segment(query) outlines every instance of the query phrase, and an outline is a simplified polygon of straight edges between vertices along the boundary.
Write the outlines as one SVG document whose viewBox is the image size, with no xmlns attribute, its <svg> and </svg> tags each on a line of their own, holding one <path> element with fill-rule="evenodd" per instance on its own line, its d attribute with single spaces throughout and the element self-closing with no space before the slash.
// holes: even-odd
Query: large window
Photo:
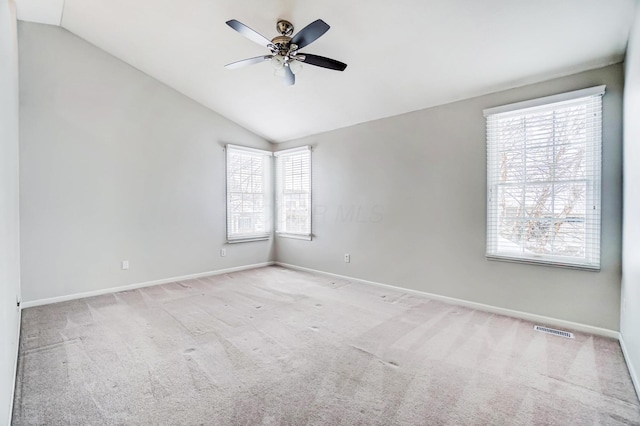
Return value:
<svg viewBox="0 0 640 426">
<path fill-rule="evenodd" d="M 311 154 L 310 147 L 306 146 L 274 153 L 276 157 L 276 196 L 277 216 L 276 231 L 278 235 L 307 239 L 311 239 Z"/>
<path fill-rule="evenodd" d="M 602 134 L 602 97 L 605 87 L 601 86 L 535 100 L 485 110 L 487 126 L 487 179 L 488 189 L 487 230 L 487 258 L 521 261 L 596 269 L 600 268 L 600 201 Z"/>
<path fill-rule="evenodd" d="M 270 224 L 272 219 L 270 214 L 271 208 L 271 156 L 271 152 L 231 145 L 226 146 L 227 203 L 227 238 L 228 242 L 235 242 L 270 238 L 271 230 Z"/>
</svg>

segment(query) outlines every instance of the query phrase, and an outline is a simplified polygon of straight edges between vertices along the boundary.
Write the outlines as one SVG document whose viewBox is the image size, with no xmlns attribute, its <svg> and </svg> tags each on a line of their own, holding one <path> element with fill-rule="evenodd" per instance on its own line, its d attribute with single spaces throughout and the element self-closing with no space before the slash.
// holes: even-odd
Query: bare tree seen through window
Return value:
<svg viewBox="0 0 640 426">
<path fill-rule="evenodd" d="M 574 257 L 585 257 L 586 215 L 588 183 L 585 164 L 588 160 L 587 141 L 589 129 L 586 118 L 586 105 L 574 105 L 564 108 L 501 119 L 498 152 L 499 159 L 498 195 L 498 245 L 503 248 L 516 249 L 538 254 L 550 254 Z"/>
</svg>

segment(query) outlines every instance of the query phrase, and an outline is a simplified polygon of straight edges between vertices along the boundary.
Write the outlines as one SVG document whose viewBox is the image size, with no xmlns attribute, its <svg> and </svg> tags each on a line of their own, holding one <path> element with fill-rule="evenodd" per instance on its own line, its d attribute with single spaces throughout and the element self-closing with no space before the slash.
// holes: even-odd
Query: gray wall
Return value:
<svg viewBox="0 0 640 426">
<path fill-rule="evenodd" d="M 338 130 L 281 144 L 278 149 L 308 144 L 313 146 L 313 196 L 314 204 L 313 241 L 277 238 L 277 260 L 285 263 L 540 315 L 616 330 L 619 325 L 621 262 L 621 129 L 623 70 L 619 63 L 605 68 Z M 607 92 L 604 98 L 602 268 L 600 272 L 593 272 L 485 260 L 486 184 L 485 124 L 482 111 L 486 108 L 592 86 L 607 84 Z M 343 253 L 351 253 L 351 264 L 343 263 Z"/>
<path fill-rule="evenodd" d="M 640 5 L 637 6 L 635 23 L 628 46 L 625 68 L 624 123 L 624 209 L 622 303 L 621 320 L 621 332 L 627 351 L 629 368 L 635 373 L 636 386 L 640 385 L 640 312 L 640 224 L 638 220 L 640 216 L 640 119 L 640 51 Z"/>
<path fill-rule="evenodd" d="M 228 245 L 226 258 L 219 257 L 225 239 L 225 169 L 223 145 L 229 143 L 271 149 L 271 144 L 59 27 L 20 22 L 19 29 L 20 68 L 20 187 L 23 300 L 28 301 L 85 292 L 268 261 L 273 258 L 272 240 Z M 120 270 L 120 261 L 130 260 L 130 270 Z"/>
<path fill-rule="evenodd" d="M 14 5 L 12 1 L 0 0 L 0 424 L 9 424 L 14 382 L 15 365 L 18 341 L 18 331 L 19 311 L 16 305 L 20 292 L 19 237 L 18 158 L 18 67 L 16 21 Z"/>
</svg>

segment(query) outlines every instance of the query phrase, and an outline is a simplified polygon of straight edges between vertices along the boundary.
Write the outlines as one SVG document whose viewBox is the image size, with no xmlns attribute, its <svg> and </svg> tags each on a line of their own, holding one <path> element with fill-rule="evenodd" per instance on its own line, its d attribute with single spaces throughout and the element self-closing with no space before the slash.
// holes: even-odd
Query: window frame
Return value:
<svg viewBox="0 0 640 426">
<path fill-rule="evenodd" d="M 313 208 L 312 203 L 313 184 L 312 173 L 312 148 L 308 145 L 298 147 L 274 152 L 275 162 L 275 170 L 274 177 L 275 183 L 274 187 L 275 203 L 275 230 L 276 236 L 281 237 L 312 241 L 313 230 L 312 212 Z M 285 211 L 282 206 L 283 198 L 283 184 L 281 180 L 287 177 L 281 174 L 282 172 L 279 168 L 281 159 L 285 157 L 295 155 L 300 153 L 305 153 L 309 156 L 308 161 L 309 166 L 308 171 L 308 192 L 307 203 L 308 207 L 307 218 L 309 226 L 307 232 L 292 232 L 281 229 L 282 223 L 281 216 Z"/>
<path fill-rule="evenodd" d="M 602 154 L 602 135 L 603 125 L 602 100 L 606 86 L 602 85 L 594 87 L 486 109 L 483 112 L 486 119 L 487 167 L 487 188 L 486 259 L 496 260 L 599 271 L 601 260 L 601 243 L 602 221 L 601 206 Z M 588 106 L 594 97 L 599 97 L 599 119 L 586 119 L 591 123 L 595 123 L 596 127 L 588 129 L 589 133 L 585 138 L 586 148 L 584 153 L 585 157 L 585 189 L 584 242 L 585 256 L 581 258 L 556 254 L 527 253 L 523 243 L 520 243 L 521 251 L 498 250 L 499 230 L 499 186 L 515 185 L 519 184 L 523 186 L 525 195 L 527 186 L 526 159 L 521 169 L 524 175 L 523 182 L 501 183 L 497 177 L 500 170 L 500 161 L 498 157 L 499 137 L 492 132 L 496 130 L 490 125 L 490 121 L 507 117 L 521 117 L 525 120 L 528 115 L 547 111 L 557 111 L 573 103 L 583 102 Z M 567 179 L 557 179 L 555 177 L 549 181 L 553 185 L 567 183 Z M 553 148 L 555 153 L 557 142 L 553 138 Z M 525 141 L 523 152 L 527 150 Z M 553 122 L 553 132 L 556 126 Z"/>
<path fill-rule="evenodd" d="M 225 145 L 225 178 L 226 182 L 225 205 L 225 216 L 226 238 L 227 243 L 239 243 L 244 242 L 269 240 L 272 236 L 273 222 L 272 212 L 273 194 L 273 187 L 272 183 L 273 177 L 273 153 L 269 151 L 260 149 L 230 144 Z M 232 192 L 230 188 L 230 182 L 229 167 L 230 155 L 235 152 L 239 154 L 243 153 L 262 157 L 263 165 L 262 175 L 263 185 L 263 191 L 262 191 L 264 211 L 264 232 L 246 233 L 231 233 L 230 224 L 230 196 Z"/>
</svg>

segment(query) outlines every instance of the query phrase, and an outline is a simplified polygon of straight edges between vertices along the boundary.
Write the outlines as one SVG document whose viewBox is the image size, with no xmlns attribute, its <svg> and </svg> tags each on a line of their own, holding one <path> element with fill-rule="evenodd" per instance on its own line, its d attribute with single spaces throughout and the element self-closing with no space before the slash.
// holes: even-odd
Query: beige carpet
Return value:
<svg viewBox="0 0 640 426">
<path fill-rule="evenodd" d="M 547 425 L 640 424 L 640 409 L 617 341 L 578 333 L 570 340 L 533 331 L 531 323 L 441 303 L 405 293 L 357 284 L 275 267 L 270 267 L 28 309 L 24 310 L 13 424 L 53 425 L 396 425 Z"/>
</svg>

